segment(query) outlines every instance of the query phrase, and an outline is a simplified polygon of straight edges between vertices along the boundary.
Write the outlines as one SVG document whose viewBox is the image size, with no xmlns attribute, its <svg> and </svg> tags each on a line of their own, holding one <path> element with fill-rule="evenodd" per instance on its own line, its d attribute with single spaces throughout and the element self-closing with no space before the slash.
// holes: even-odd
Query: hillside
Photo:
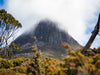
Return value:
<svg viewBox="0 0 100 75">
<path fill-rule="evenodd" d="M 42 21 L 38 23 L 36 28 L 34 29 L 36 30 L 32 30 L 32 28 L 30 31 L 26 32 L 17 38 L 14 42 L 17 44 L 19 44 L 22 49 L 22 50 L 21 52 L 17 52 L 16 54 L 23 55 L 23 57 L 25 53 L 26 55 L 24 56 L 28 55 L 26 56 L 30 55 L 31 52 L 32 54 L 32 47 L 34 44 L 34 42 L 33 37 L 36 36 L 38 41 L 37 40 L 37 45 L 40 50 L 41 48 L 42 53 L 46 56 L 58 58 L 64 57 L 67 53 L 65 49 L 61 44 L 61 42 L 65 42 L 69 44 L 70 45 L 72 49 L 76 50 L 76 49 L 81 47 L 81 45 L 79 45 L 77 41 L 72 38 L 69 34 L 61 30 L 57 27 L 57 24 L 52 22 L 48 20 L 44 20 L 46 21 Z"/>
</svg>

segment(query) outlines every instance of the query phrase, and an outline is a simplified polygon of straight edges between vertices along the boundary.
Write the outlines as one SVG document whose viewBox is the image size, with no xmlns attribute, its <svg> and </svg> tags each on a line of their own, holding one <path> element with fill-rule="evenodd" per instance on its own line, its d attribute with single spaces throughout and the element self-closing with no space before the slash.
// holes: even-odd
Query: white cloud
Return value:
<svg viewBox="0 0 100 75">
<path fill-rule="evenodd" d="M 83 44 L 88 41 L 87 37 L 88 38 L 90 34 L 86 34 L 86 31 L 88 27 L 92 27 L 91 26 L 89 22 L 94 20 L 95 18 L 97 21 L 97 16 L 95 15 L 99 10 L 97 9 L 100 9 L 100 0 L 7 0 L 7 10 L 21 22 L 23 26 L 22 31 L 24 31 L 30 28 L 32 27 L 30 26 L 35 26 L 36 23 L 42 19 L 46 18 L 50 18 L 49 19 L 59 23 L 59 27 L 65 30 L 66 31 L 80 43 Z"/>
</svg>

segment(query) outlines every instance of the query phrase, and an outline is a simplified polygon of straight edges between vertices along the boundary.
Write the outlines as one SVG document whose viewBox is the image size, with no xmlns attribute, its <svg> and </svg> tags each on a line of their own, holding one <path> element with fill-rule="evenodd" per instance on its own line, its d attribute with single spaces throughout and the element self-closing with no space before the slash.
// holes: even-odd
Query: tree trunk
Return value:
<svg viewBox="0 0 100 75">
<path fill-rule="evenodd" d="M 85 47 L 83 48 L 82 53 L 85 53 L 90 47 L 93 42 L 99 31 L 100 19 L 100 13 L 99 16 L 97 24 L 94 29 L 90 38 Z"/>
</svg>

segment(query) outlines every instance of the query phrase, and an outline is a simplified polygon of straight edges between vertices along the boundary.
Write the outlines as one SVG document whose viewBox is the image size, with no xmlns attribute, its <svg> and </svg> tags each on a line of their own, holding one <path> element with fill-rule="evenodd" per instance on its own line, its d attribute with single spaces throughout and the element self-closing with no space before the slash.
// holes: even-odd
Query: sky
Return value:
<svg viewBox="0 0 100 75">
<path fill-rule="evenodd" d="M 14 16 L 14 17 L 20 21 L 23 26 L 20 32 L 19 32 L 20 34 L 28 30 L 29 30 L 34 27 L 35 28 L 37 23 L 42 20 L 47 19 L 48 19 L 54 22 L 58 23 L 59 28 L 67 32 L 76 40 L 82 45 L 84 46 L 87 42 L 88 41 L 92 31 L 97 22 L 98 17 L 100 10 L 100 0 L 0 0 L 0 9 L 4 8 L 6 10 Z M 100 46 L 100 36 L 97 36 L 92 46 L 92 47 L 96 47 Z"/>
<path fill-rule="evenodd" d="M 0 0 L 0 5 L 3 5 L 4 4 L 4 0 Z"/>
</svg>

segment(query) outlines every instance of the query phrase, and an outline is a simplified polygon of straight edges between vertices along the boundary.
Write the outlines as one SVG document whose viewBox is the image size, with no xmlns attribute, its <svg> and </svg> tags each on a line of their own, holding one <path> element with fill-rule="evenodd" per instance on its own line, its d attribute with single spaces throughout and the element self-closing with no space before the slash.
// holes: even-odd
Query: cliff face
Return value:
<svg viewBox="0 0 100 75">
<path fill-rule="evenodd" d="M 34 45 L 34 42 L 33 37 L 36 36 L 38 41 L 37 40 L 37 45 L 40 50 L 41 48 L 42 53 L 46 56 L 54 57 L 56 58 L 60 58 L 66 55 L 67 53 L 65 49 L 61 44 L 61 42 L 65 42 L 69 44 L 70 46 L 71 44 L 72 49 L 76 50 L 76 49 L 81 47 L 77 42 L 77 41 L 72 38 L 69 34 L 59 29 L 56 24 L 50 21 L 46 21 L 48 20 L 44 21 L 41 21 L 37 26 L 34 31 L 32 30 L 30 30 L 26 35 L 25 33 L 18 37 L 14 42 L 17 44 L 19 44 L 22 49 L 22 51 L 20 52 L 15 53 L 17 54 L 22 53 L 20 54 L 26 53 L 30 53 L 33 51 L 31 50 L 33 45 Z"/>
</svg>

